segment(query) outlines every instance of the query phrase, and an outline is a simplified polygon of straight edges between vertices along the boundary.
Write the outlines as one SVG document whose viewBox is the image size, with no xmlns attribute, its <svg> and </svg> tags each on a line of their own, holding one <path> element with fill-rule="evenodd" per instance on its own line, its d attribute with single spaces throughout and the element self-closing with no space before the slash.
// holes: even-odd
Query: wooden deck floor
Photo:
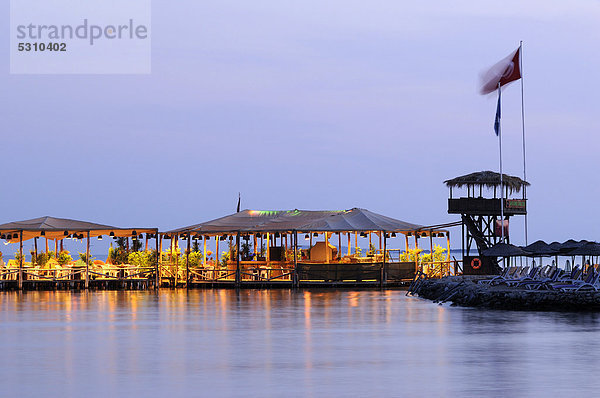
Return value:
<svg viewBox="0 0 600 398">
<path fill-rule="evenodd" d="M 289 289 L 294 288 L 292 281 L 286 280 L 260 281 L 242 281 L 238 287 L 234 280 L 223 280 L 219 281 L 192 281 L 188 288 L 183 281 L 175 287 L 172 283 L 163 282 L 161 288 L 218 289 L 276 289 L 280 288 Z M 122 280 L 108 279 L 98 279 L 89 281 L 89 290 L 145 290 L 154 289 L 154 281 L 145 279 Z M 35 280 L 33 281 L 23 281 L 23 290 L 27 291 L 46 290 L 85 290 L 85 284 L 83 280 L 63 281 Z M 299 288 L 378 288 L 381 284 L 377 281 L 337 281 L 333 282 L 317 281 L 305 281 L 299 281 Z M 0 291 L 18 291 L 18 282 L 14 280 L 0 280 Z M 411 281 L 391 281 L 385 283 L 382 287 L 387 288 L 408 286 Z"/>
</svg>

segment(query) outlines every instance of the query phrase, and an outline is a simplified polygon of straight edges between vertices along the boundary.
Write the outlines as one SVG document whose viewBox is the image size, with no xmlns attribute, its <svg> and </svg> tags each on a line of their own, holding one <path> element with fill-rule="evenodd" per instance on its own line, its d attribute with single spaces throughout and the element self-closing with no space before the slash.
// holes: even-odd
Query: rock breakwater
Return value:
<svg viewBox="0 0 600 398">
<path fill-rule="evenodd" d="M 478 307 L 494 309 L 513 310 L 560 311 L 600 311 L 600 292 L 590 291 L 571 291 L 565 292 L 553 290 L 528 290 L 524 288 L 514 288 L 503 285 L 491 286 L 476 283 L 483 277 L 454 276 L 440 279 L 427 279 L 420 281 L 413 293 L 421 297 L 438 302 L 449 302 L 453 305 L 472 307 Z"/>
</svg>

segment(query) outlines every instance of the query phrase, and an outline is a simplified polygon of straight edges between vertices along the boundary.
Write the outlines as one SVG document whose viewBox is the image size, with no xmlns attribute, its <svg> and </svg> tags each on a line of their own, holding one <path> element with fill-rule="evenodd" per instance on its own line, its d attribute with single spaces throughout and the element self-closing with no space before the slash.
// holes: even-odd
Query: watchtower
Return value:
<svg viewBox="0 0 600 398">
<path fill-rule="evenodd" d="M 444 182 L 449 189 L 448 214 L 460 214 L 462 221 L 462 243 L 463 273 L 468 274 L 489 274 L 498 273 L 500 269 L 498 265 L 496 257 L 485 257 L 481 255 L 484 250 L 502 241 L 502 228 L 504 228 L 504 243 L 509 243 L 509 220 L 511 216 L 520 215 L 526 215 L 527 211 L 525 192 L 522 188 L 531 185 L 518 177 L 502 174 L 502 188 L 504 192 L 504 198 L 502 207 L 500 174 L 492 171 L 485 171 L 468 174 Z M 453 189 L 464 187 L 467 191 L 467 197 L 453 198 Z M 520 198 L 511 197 L 514 193 L 524 192 Z M 471 252 L 475 243 L 478 251 L 476 255 Z M 493 197 L 484 197 L 483 194 L 493 192 Z M 504 217 L 502 222 L 502 212 Z"/>
</svg>

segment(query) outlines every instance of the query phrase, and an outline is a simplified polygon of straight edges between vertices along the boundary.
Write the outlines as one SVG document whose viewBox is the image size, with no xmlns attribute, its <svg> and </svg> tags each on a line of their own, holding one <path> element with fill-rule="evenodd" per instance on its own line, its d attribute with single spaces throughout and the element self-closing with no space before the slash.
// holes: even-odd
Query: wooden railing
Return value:
<svg viewBox="0 0 600 398">
<path fill-rule="evenodd" d="M 89 280 L 100 280 L 104 279 L 125 280 L 130 280 L 149 279 L 154 278 L 155 268 L 151 266 L 144 267 L 129 265 L 105 265 L 101 266 L 95 265 L 89 267 Z M 62 281 L 85 280 L 86 266 L 64 266 L 60 268 L 50 268 L 26 266 L 22 268 L 24 280 L 33 281 Z M 9 267 L 0 268 L 0 280 L 18 280 L 19 268 Z"/>
</svg>

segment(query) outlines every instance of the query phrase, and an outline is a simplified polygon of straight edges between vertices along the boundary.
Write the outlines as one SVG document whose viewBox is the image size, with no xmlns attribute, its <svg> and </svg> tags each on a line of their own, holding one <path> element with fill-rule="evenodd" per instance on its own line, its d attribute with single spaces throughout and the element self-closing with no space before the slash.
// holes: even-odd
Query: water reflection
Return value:
<svg viewBox="0 0 600 398">
<path fill-rule="evenodd" d="M 6 394 L 37 395 L 52 391 L 52 395 L 80 396 L 83 389 L 92 396 L 146 394 L 238 396 L 242 395 L 278 396 L 365 395 L 470 396 L 491 395 L 560 395 L 576 389 L 580 394 L 592 394 L 600 385 L 587 371 L 600 362 L 600 345 L 595 337 L 600 327 L 598 314 L 581 314 L 487 311 L 440 306 L 416 298 L 406 297 L 404 291 L 261 290 L 210 290 L 178 291 L 165 290 L 160 292 L 36 292 L 0 294 L 1 364 L 0 381 Z"/>
</svg>

